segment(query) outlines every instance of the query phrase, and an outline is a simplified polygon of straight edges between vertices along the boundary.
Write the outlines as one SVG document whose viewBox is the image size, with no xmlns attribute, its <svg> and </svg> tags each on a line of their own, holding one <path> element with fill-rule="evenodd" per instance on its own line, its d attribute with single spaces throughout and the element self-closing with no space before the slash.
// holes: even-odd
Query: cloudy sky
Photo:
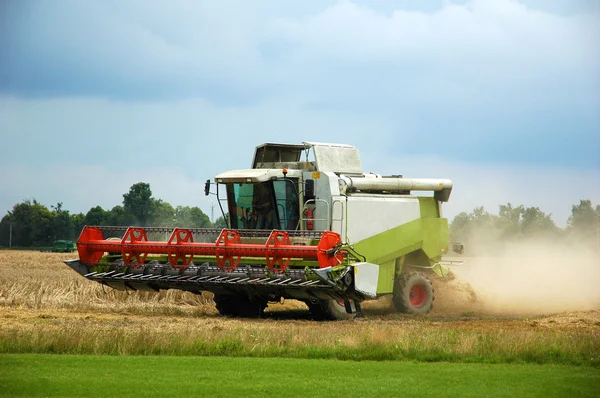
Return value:
<svg viewBox="0 0 600 398">
<path fill-rule="evenodd" d="M 203 197 L 203 182 L 223 170 L 250 167 L 254 146 L 266 142 L 298 143 L 308 141 L 348 143 L 359 147 L 365 171 L 418 177 L 451 178 L 456 185 L 445 211 L 448 218 L 481 205 L 496 213 L 500 203 L 539 207 L 564 227 L 572 205 L 585 197 L 600 205 L 600 2 L 595 0 L 341 1 L 307 0 L 208 1 L 88 0 L 0 0 L 0 216 L 24 199 L 33 198 L 48 206 L 60 202 L 72 212 L 85 212 L 97 204 L 109 209 L 122 202 L 122 195 L 136 181 L 150 182 L 154 195 L 174 205 L 198 205 L 210 216 L 211 198 Z"/>
</svg>

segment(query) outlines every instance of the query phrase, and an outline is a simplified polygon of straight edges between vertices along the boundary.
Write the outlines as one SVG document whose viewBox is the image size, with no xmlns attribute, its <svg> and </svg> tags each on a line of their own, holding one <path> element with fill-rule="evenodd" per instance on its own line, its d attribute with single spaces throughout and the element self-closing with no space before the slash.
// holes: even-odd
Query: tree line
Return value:
<svg viewBox="0 0 600 398">
<path fill-rule="evenodd" d="M 594 247 L 600 248 L 600 205 L 594 206 L 590 200 L 580 200 L 579 204 L 573 205 L 565 228 L 558 227 L 551 218 L 551 214 L 546 214 L 537 207 L 514 206 L 509 203 L 505 205 L 500 205 L 498 214 L 489 213 L 482 207 L 478 207 L 469 213 L 463 212 L 454 217 L 450 225 L 450 234 L 451 240 L 461 241 L 467 244 L 481 242 L 505 242 L 538 239 L 544 239 L 544 241 L 567 241 L 590 244 Z"/>
<path fill-rule="evenodd" d="M 174 207 L 167 202 L 153 197 L 150 184 L 141 182 L 131 186 L 128 192 L 123 195 L 122 205 L 118 205 L 107 211 L 100 206 L 93 207 L 86 214 L 80 213 L 71 214 L 68 210 L 64 209 L 62 201 L 49 208 L 33 199 L 28 199 L 15 205 L 0 221 L 0 246 L 48 246 L 53 244 L 54 240 L 61 239 L 75 240 L 85 225 L 109 226 L 149 226 L 153 225 L 171 227 L 197 228 L 224 227 L 225 223 L 222 217 L 212 223 L 208 216 L 198 207 L 180 206 Z"/>
<path fill-rule="evenodd" d="M 150 184 L 141 182 L 132 185 L 127 193 L 123 194 L 123 203 L 107 211 L 100 206 L 92 207 L 86 214 L 80 213 L 72 214 L 64 208 L 61 202 L 48 208 L 35 200 L 26 200 L 16 205 L 0 220 L 0 246 L 9 246 L 9 242 L 14 246 L 51 246 L 56 239 L 68 239 L 75 240 L 85 225 L 112 226 L 155 226 L 193 228 L 226 228 L 225 220 L 221 216 L 213 223 L 199 207 L 180 206 L 174 207 L 167 202 L 153 197 Z M 551 214 L 546 214 L 537 207 L 514 206 L 509 203 L 499 206 L 498 214 L 489 213 L 482 207 L 478 207 L 469 213 L 463 212 L 454 217 L 450 225 L 450 239 L 470 244 L 475 238 L 483 238 L 488 241 L 503 242 L 528 238 L 572 239 L 592 242 L 596 245 L 600 245 L 600 205 L 594 206 L 590 200 L 581 200 L 579 204 L 573 206 L 566 228 L 559 228 L 551 218 Z"/>
</svg>

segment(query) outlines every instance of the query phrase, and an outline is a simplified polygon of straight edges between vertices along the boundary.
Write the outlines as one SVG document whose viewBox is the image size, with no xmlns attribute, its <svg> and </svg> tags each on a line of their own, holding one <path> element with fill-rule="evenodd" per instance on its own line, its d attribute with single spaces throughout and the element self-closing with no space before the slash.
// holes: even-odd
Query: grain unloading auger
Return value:
<svg viewBox="0 0 600 398">
<path fill-rule="evenodd" d="M 222 230 L 185 228 L 85 227 L 77 243 L 80 259 L 67 261 L 68 265 L 89 279 L 120 290 L 142 290 L 179 289 L 196 293 L 211 291 L 220 314 L 234 316 L 260 316 L 268 302 L 287 298 L 305 301 L 315 318 L 350 319 L 360 312 L 360 302 L 392 293 L 394 304 L 399 311 L 421 313 L 431 310 L 434 294 L 428 274 L 447 275 L 449 270 L 440 264 L 441 256 L 450 249 L 462 251 L 461 244 L 449 248 L 447 219 L 441 218 L 441 203 L 448 200 L 452 187 L 451 180 L 414 179 L 363 173 L 357 149 L 348 145 L 304 143 L 302 145 L 266 144 L 256 147 L 252 169 L 227 171 L 215 177 L 217 199 L 227 203 L 228 228 Z M 433 191 L 433 196 L 412 196 L 411 191 Z M 206 181 L 206 194 L 210 191 L 210 181 Z"/>
</svg>

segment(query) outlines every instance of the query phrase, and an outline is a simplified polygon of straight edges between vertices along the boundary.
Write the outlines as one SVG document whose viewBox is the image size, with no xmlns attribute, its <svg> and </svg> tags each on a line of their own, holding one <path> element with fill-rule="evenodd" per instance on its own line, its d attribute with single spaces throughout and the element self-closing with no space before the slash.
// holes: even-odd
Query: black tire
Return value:
<svg viewBox="0 0 600 398">
<path fill-rule="evenodd" d="M 215 294 L 213 298 L 217 309 L 221 315 L 234 317 L 257 318 L 262 316 L 267 305 L 267 300 L 253 299 L 245 295 L 239 294 Z"/>
<path fill-rule="evenodd" d="M 305 301 L 311 314 L 313 319 L 318 321 L 322 321 L 327 319 L 327 315 L 323 309 L 319 300 L 318 300 L 314 302 L 309 301 Z"/>
<path fill-rule="evenodd" d="M 395 307 L 398 312 L 413 314 L 424 314 L 429 312 L 433 307 L 433 302 L 435 298 L 434 294 L 434 290 L 430 280 L 423 275 L 417 272 L 411 272 L 402 275 L 397 279 L 392 300 Z"/>
<path fill-rule="evenodd" d="M 339 302 L 335 300 L 320 300 L 315 303 L 311 303 L 307 302 L 309 309 L 315 320 L 350 320 L 356 318 L 357 313 L 351 314 L 347 313 L 343 302 Z"/>
</svg>

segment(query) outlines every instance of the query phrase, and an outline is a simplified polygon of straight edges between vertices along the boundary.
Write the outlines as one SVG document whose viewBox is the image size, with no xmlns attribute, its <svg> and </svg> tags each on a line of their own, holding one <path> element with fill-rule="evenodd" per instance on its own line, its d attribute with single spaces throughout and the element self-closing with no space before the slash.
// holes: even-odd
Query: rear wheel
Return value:
<svg viewBox="0 0 600 398">
<path fill-rule="evenodd" d="M 213 299 L 220 314 L 225 316 L 238 317 L 254 318 L 262 316 L 267 305 L 267 300 L 255 299 L 245 295 L 239 294 L 215 294 Z"/>
<path fill-rule="evenodd" d="M 397 311 L 406 313 L 417 314 L 421 314 L 428 313 L 433 308 L 434 292 L 431 282 L 427 277 L 417 272 L 412 272 L 402 275 L 397 279 L 393 295 L 393 303 Z"/>
</svg>

